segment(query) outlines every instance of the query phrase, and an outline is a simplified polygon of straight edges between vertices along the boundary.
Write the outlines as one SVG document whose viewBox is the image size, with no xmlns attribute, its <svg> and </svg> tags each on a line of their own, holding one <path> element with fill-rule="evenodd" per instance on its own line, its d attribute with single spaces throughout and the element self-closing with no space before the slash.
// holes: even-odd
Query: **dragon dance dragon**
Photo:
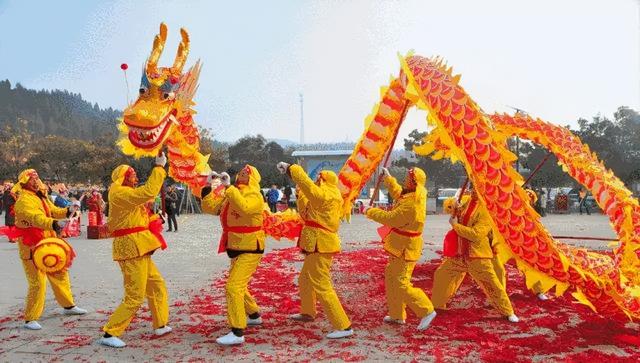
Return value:
<svg viewBox="0 0 640 363">
<path fill-rule="evenodd" d="M 192 108 L 201 67 L 199 60 L 186 73 L 182 72 L 189 52 L 190 42 L 188 32 L 181 28 L 181 41 L 172 67 L 158 67 L 158 61 L 164 48 L 167 36 L 167 26 L 162 22 L 159 33 L 154 39 L 152 52 L 144 67 L 138 99 L 126 108 L 119 126 L 121 136 L 117 143 L 124 153 L 138 158 L 144 156 L 156 156 L 166 145 L 169 163 L 169 175 L 175 180 L 186 183 L 197 195 L 206 182 L 206 178 L 211 172 L 208 162 L 208 157 L 199 152 L 200 140 L 198 128 L 193 119 L 195 112 Z"/>
<path fill-rule="evenodd" d="M 117 142 L 124 154 L 136 157 L 155 156 L 166 147 L 169 166 L 169 176 L 175 180 L 187 184 L 195 195 L 200 195 L 201 190 L 207 183 L 207 177 L 212 171 L 208 163 L 209 156 L 200 154 L 200 137 L 198 128 L 193 119 L 195 112 L 192 108 L 195 104 L 193 100 L 197 88 L 201 65 L 199 60 L 187 71 L 183 73 L 190 46 L 189 34 L 183 27 L 180 31 L 181 37 L 173 67 L 158 67 L 158 62 L 164 48 L 167 36 L 167 26 L 161 22 L 159 32 L 155 37 L 151 53 L 144 67 L 137 100 L 125 109 L 119 124 L 120 136 Z M 278 240 L 282 238 L 293 239 L 298 235 L 301 228 L 301 220 L 292 210 L 279 213 L 273 214 L 265 212 L 264 227 L 266 233 Z"/>
<path fill-rule="evenodd" d="M 530 287 L 538 282 L 545 292 L 553 288 L 558 296 L 569 291 L 576 300 L 601 314 L 619 318 L 640 319 L 640 206 L 622 182 L 569 130 L 529 116 L 500 114 L 486 115 L 460 85 L 460 75 L 454 75 L 441 59 L 426 58 L 410 54 L 401 58 L 401 71 L 381 92 L 381 98 L 365 121 L 365 130 L 339 174 L 339 185 L 344 201 L 342 214 L 347 218 L 353 202 L 391 148 L 394 138 L 410 106 L 428 111 L 427 123 L 433 128 L 414 152 L 437 159 L 445 158 L 463 165 L 482 203 L 491 216 L 496 238 L 505 246 L 501 252 L 514 259 Z M 191 107 L 200 68 L 200 62 L 183 74 L 189 43 L 188 33 L 182 28 L 182 39 L 173 68 L 156 68 L 166 39 L 166 26 L 162 23 L 143 73 L 139 99 L 125 111 L 120 127 L 122 136 L 118 144 L 127 155 L 154 156 L 165 144 L 169 151 L 170 176 L 198 190 L 206 183 L 206 176 L 210 171 L 206 157 L 199 153 L 199 138 Z M 542 224 L 539 216 L 529 204 L 522 177 L 512 166 L 517 157 L 509 151 L 505 140 L 514 135 L 538 143 L 555 154 L 564 170 L 593 194 L 597 203 L 606 214 L 620 241 L 610 255 L 592 252 L 569 246 L 555 240 Z M 266 218 L 266 233 L 276 238 L 285 237 L 292 224 L 300 223 L 294 216 L 273 214 Z"/>
<path fill-rule="evenodd" d="M 439 59 L 431 59 L 410 54 L 400 59 L 402 65 L 400 74 L 381 90 L 382 99 L 366 119 L 366 130 L 339 174 L 340 186 L 344 199 L 343 213 L 347 214 L 353 201 L 390 148 L 393 138 L 404 119 L 408 107 L 417 107 L 428 112 L 427 123 L 434 128 L 414 151 L 418 154 L 438 159 L 447 158 L 454 162 L 462 163 L 481 201 L 491 216 L 496 238 L 506 246 L 503 251 L 516 261 L 518 268 L 524 273 L 528 288 L 539 282 L 545 291 L 555 287 L 557 296 L 569 291 L 576 300 L 602 314 L 621 318 L 640 319 L 640 206 L 632 194 L 616 176 L 570 130 L 528 116 L 499 114 L 486 115 L 459 84 L 460 78 Z M 541 222 L 540 217 L 528 202 L 529 198 L 522 186 L 524 180 L 511 164 L 518 158 L 507 148 L 506 139 L 514 135 L 538 143 L 556 155 L 560 164 L 573 178 L 592 192 L 596 201 L 609 218 L 612 226 L 619 238 L 619 244 L 612 252 L 611 256 L 569 246 L 553 239 Z"/>
</svg>

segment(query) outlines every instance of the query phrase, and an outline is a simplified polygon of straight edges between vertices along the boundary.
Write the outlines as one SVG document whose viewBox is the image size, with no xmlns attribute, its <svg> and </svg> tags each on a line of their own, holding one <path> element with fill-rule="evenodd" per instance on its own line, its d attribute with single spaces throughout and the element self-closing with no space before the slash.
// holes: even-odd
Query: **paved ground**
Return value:
<svg viewBox="0 0 640 363">
<path fill-rule="evenodd" d="M 179 217 L 180 233 L 164 233 L 170 247 L 165 251 L 156 253 L 154 260 L 165 277 L 170 296 L 171 314 L 194 334 L 186 337 L 158 340 L 150 338 L 150 326 L 145 308 L 126 334 L 131 347 L 118 351 L 101 347 L 95 344 L 100 328 L 122 297 L 121 275 L 118 267 L 111 259 L 111 240 L 90 240 L 79 238 L 70 240 L 78 255 L 71 270 L 73 290 L 79 306 L 89 309 L 90 313 L 82 317 L 62 317 L 49 288 L 45 312 L 41 320 L 44 329 L 38 332 L 31 332 L 20 329 L 21 321 L 20 316 L 26 285 L 15 245 L 0 239 L 0 342 L 0 361 L 48 361 L 55 360 L 122 361 L 160 359 L 170 360 L 181 359 L 187 360 L 186 355 L 177 356 L 173 344 L 181 346 L 181 351 L 214 344 L 212 339 L 224 331 L 207 331 L 204 337 L 197 335 L 199 322 L 189 313 L 186 305 L 197 303 L 199 297 L 217 288 L 217 300 L 228 263 L 226 256 L 214 253 L 220 228 L 216 218 L 203 215 L 184 215 Z M 615 237 L 606 218 L 600 215 L 583 216 L 573 215 L 552 215 L 543 219 L 548 229 L 556 235 Z M 344 251 L 356 251 L 371 248 L 371 241 L 377 240 L 376 225 L 356 215 L 351 223 L 340 227 Z M 442 237 L 449 228 L 446 216 L 429 216 L 424 235 L 426 240 L 423 262 L 438 257 L 435 251 L 441 248 Z M 269 249 L 284 249 L 291 247 L 292 243 L 271 241 Z M 591 242 L 583 246 L 595 249 L 606 249 L 606 242 Z M 212 322 L 224 329 L 223 309 Z M 330 358 L 325 355 L 308 356 L 302 355 L 296 359 Z M 204 356 L 215 361 L 223 357 Z M 254 352 L 253 359 L 265 358 Z M 296 263 L 291 268 L 298 270 L 301 264 Z M 332 358 L 350 359 L 344 356 Z M 185 338 L 190 344 L 184 345 Z"/>
</svg>

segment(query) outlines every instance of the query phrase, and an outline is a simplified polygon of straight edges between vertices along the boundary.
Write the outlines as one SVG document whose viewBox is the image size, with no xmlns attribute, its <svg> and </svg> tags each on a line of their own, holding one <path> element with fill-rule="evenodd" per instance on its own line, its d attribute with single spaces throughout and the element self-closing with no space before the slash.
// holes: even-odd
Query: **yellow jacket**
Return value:
<svg viewBox="0 0 640 363">
<path fill-rule="evenodd" d="M 161 190 L 166 174 L 165 170 L 161 167 L 154 167 L 147 181 L 144 185 L 134 188 L 122 185 L 114 180 L 109 189 L 109 210 L 108 227 L 111 232 L 139 227 L 148 227 L 150 219 L 146 209 L 145 204 L 156 197 Z M 118 261 L 131 259 L 146 255 L 161 247 L 160 241 L 148 230 L 138 232 L 114 238 L 113 245 L 113 260 Z"/>
<path fill-rule="evenodd" d="M 43 230 L 43 238 L 52 237 L 56 237 L 56 232 L 52 229 L 53 221 L 57 219 L 65 219 L 67 212 L 67 208 L 57 208 L 47 197 L 41 198 L 33 192 L 22 188 L 14 207 L 15 213 L 15 225 L 20 228 L 34 227 Z M 19 254 L 21 259 L 27 260 L 31 259 L 31 248 L 23 243 L 20 238 L 19 243 Z M 48 214 L 45 208 L 45 204 L 48 209 Z"/>
<path fill-rule="evenodd" d="M 336 174 L 331 171 L 320 171 L 320 177 L 322 181 L 317 185 L 308 177 L 301 166 L 295 164 L 290 166 L 289 171 L 291 178 L 297 185 L 304 197 L 303 202 L 299 204 L 299 212 L 305 223 L 299 239 L 299 247 L 307 252 L 333 253 L 341 251 L 340 240 L 337 233 L 340 222 L 340 212 L 343 201 L 341 194 L 337 186 L 338 180 Z"/>
<path fill-rule="evenodd" d="M 426 189 L 418 193 L 414 192 L 402 194 L 402 187 L 393 176 L 389 176 L 385 178 L 385 184 L 391 196 L 395 201 L 393 207 L 390 211 L 386 211 L 376 208 L 369 209 L 366 214 L 367 217 L 377 222 L 393 228 L 390 234 L 384 237 L 384 249 L 393 256 L 402 257 L 408 261 L 417 261 L 422 254 L 423 244 L 422 232 L 424 227 L 426 216 Z M 413 234 L 419 234 L 414 237 Z"/>
<path fill-rule="evenodd" d="M 470 204 L 471 198 L 463 198 L 462 212 L 459 214 L 458 223 L 454 224 L 453 228 L 459 236 L 468 240 L 469 244 L 468 255 L 473 258 L 493 258 L 493 253 L 489 236 L 492 229 L 491 224 L 491 219 L 486 209 L 478 202 L 466 225 L 462 225 L 462 220 L 465 215 Z"/>
<path fill-rule="evenodd" d="M 261 178 L 258 170 L 250 166 L 249 185 L 229 186 L 224 193 L 218 194 L 213 191 L 202 199 L 202 207 L 204 212 L 209 214 L 220 215 L 221 222 L 223 226 L 223 230 L 228 229 L 227 244 L 226 249 L 236 251 L 249 251 L 264 250 L 265 246 L 265 234 L 264 230 L 260 230 L 246 233 L 238 232 L 233 232 L 234 228 L 253 227 L 262 227 L 263 223 L 263 218 L 264 200 L 260 191 L 260 182 Z"/>
</svg>

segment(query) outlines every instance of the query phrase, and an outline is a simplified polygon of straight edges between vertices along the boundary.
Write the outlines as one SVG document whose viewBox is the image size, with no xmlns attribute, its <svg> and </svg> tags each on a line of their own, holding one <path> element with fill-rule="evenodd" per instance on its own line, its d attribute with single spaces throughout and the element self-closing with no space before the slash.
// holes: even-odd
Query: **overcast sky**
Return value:
<svg viewBox="0 0 640 363">
<path fill-rule="evenodd" d="M 299 139 L 300 104 L 298 94 L 303 92 L 306 135 L 307 142 L 356 140 L 362 132 L 364 119 L 379 98 L 379 88 L 400 70 L 397 54 L 412 50 L 423 56 L 441 55 L 462 77 L 461 84 L 485 111 L 510 111 L 506 105 L 516 106 L 553 123 L 574 125 L 579 117 L 589 118 L 599 113 L 609 117 L 620 104 L 640 109 L 639 2 L 630 0 L 498 1 L 162 1 L 0 1 L 0 78 L 22 83 L 27 88 L 68 89 L 103 107 L 123 108 L 126 103 L 126 91 L 120 63 L 129 63 L 130 94 L 137 92 L 143 62 L 147 58 L 160 22 L 165 20 L 170 30 L 161 65 L 172 65 L 182 26 L 191 34 L 191 51 L 187 66 L 200 58 L 204 64 L 196 97 L 197 123 L 212 129 L 219 140 L 232 141 L 246 134 L 262 133 L 267 138 Z M 414 128 L 426 129 L 425 114 L 412 110 L 403 127 L 401 137 Z"/>
</svg>

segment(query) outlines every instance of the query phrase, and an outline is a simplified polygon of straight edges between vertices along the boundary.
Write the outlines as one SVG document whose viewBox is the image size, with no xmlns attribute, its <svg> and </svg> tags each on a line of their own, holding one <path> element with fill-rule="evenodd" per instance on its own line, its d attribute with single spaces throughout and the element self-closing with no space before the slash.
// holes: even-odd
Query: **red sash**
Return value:
<svg viewBox="0 0 640 363">
<path fill-rule="evenodd" d="M 461 255 L 464 256 L 468 255 L 469 241 L 459 236 L 455 230 L 451 229 L 445 236 L 443 243 L 443 255 L 446 257 L 453 257 Z M 477 200 L 473 197 L 469 203 L 466 212 L 459 222 L 466 226 L 467 226 L 473 213 L 476 209 L 477 205 Z"/>
<path fill-rule="evenodd" d="M 258 232 L 264 228 L 261 226 L 228 226 L 227 217 L 229 206 L 228 202 L 223 208 L 220 218 L 223 230 L 220 240 L 219 239 L 218 253 L 222 253 L 227 250 L 228 234 L 233 233 L 245 234 Z"/>
<path fill-rule="evenodd" d="M 334 231 L 328 228 L 317 222 L 309 220 L 303 220 L 303 225 L 301 229 L 300 230 L 296 244 L 297 247 L 300 248 L 300 239 L 302 231 L 304 227 L 308 227 L 312 228 L 321 229 L 331 233 L 336 233 L 336 231 Z M 316 248 L 317 250 L 317 246 L 316 244 Z"/>
<path fill-rule="evenodd" d="M 383 225 L 377 229 L 378 233 L 382 240 L 392 233 L 392 232 L 402 236 L 413 238 L 411 237 L 418 237 L 422 235 L 422 232 L 407 231 L 396 228 Z"/>
<path fill-rule="evenodd" d="M 132 234 L 144 231 L 149 231 L 157 238 L 161 245 L 161 249 L 166 249 L 167 245 L 165 240 L 162 235 L 162 229 L 163 231 L 162 223 L 160 219 L 155 219 L 150 222 L 148 227 L 141 226 L 116 230 L 112 234 L 113 237 L 121 237 Z"/>
<path fill-rule="evenodd" d="M 22 237 L 22 243 L 30 247 L 33 247 L 43 239 L 44 239 L 44 233 L 43 229 L 35 227 L 30 227 L 22 228 L 16 226 L 16 230 L 13 231 L 13 236 L 17 238 Z M 46 217 L 51 217 L 50 210 L 45 200 L 39 197 L 40 201 L 45 213 Z"/>
<path fill-rule="evenodd" d="M 307 227 L 315 228 L 324 230 L 332 233 L 336 233 L 336 231 L 334 231 L 324 226 L 317 222 L 309 220 L 310 221 L 305 220 L 304 222 L 304 226 Z"/>
</svg>

